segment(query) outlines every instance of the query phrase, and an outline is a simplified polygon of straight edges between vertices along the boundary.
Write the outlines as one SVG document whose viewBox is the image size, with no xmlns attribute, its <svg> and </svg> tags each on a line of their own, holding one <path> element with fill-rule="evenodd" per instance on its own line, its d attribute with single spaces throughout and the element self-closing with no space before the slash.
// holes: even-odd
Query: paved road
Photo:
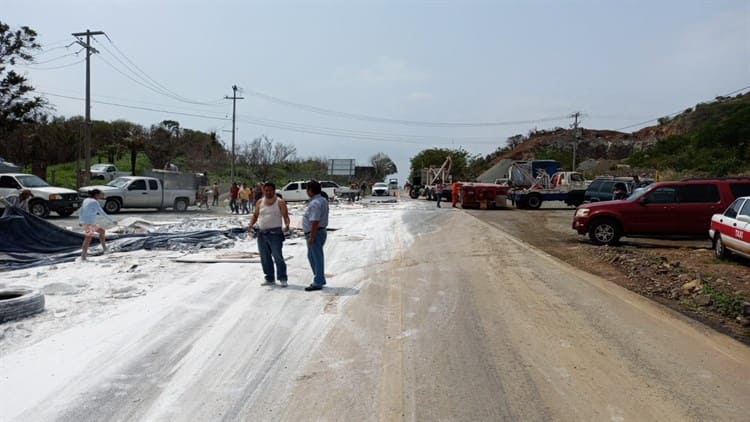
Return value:
<svg viewBox="0 0 750 422">
<path fill-rule="evenodd" d="M 17 420 L 382 420 L 663 420 L 748 420 L 750 410 L 750 349 L 615 285 L 562 263 L 464 212 L 450 209 L 435 210 L 426 203 L 418 204 L 401 219 L 382 222 L 392 233 L 381 242 L 341 243 L 327 254 L 350 264 L 333 277 L 335 288 L 311 295 L 296 288 L 264 290 L 239 281 L 211 278 L 214 267 L 200 270 L 164 294 L 179 295 L 176 306 L 161 307 L 158 293 L 134 302 L 108 322 L 79 328 L 65 338 L 102 339 L 93 350 L 78 351 L 78 367 L 60 365 L 70 383 L 52 391 L 49 400 L 17 416 Z M 76 349 L 62 344 L 61 363 Z M 125 318 L 134 329 L 111 332 L 122 324 Z"/>
</svg>

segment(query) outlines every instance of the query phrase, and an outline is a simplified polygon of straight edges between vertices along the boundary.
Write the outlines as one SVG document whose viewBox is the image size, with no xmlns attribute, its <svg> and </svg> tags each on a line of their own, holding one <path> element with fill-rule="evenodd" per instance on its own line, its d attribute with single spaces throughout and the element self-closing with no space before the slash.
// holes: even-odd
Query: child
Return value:
<svg viewBox="0 0 750 422">
<path fill-rule="evenodd" d="M 101 207 L 98 201 L 104 198 L 102 191 L 94 189 L 89 192 L 89 197 L 84 200 L 81 207 L 79 215 L 79 224 L 83 227 L 85 237 L 82 246 L 81 261 L 85 261 L 89 245 L 93 236 L 98 233 L 100 243 L 102 247 L 103 251 L 107 251 L 105 235 L 105 229 L 96 224 L 96 216 L 101 215 L 113 224 L 117 223 L 107 215 Z"/>
</svg>

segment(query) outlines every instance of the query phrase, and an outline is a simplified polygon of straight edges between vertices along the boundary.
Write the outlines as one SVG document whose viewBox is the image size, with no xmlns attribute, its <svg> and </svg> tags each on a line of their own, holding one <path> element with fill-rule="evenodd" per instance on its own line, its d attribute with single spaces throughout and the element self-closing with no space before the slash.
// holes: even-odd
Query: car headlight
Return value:
<svg viewBox="0 0 750 422">
<path fill-rule="evenodd" d="M 578 217 L 586 217 L 589 215 L 590 211 L 590 209 L 586 208 L 581 208 L 577 210 L 575 216 Z"/>
</svg>

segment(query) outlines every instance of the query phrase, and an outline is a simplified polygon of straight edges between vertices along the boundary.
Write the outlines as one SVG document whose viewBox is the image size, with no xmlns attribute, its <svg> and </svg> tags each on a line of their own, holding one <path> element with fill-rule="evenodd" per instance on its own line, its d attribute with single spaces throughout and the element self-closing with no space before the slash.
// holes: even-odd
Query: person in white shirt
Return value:
<svg viewBox="0 0 750 422">
<path fill-rule="evenodd" d="M 274 183 L 268 182 L 263 185 L 263 197 L 255 204 L 248 231 L 252 232 L 254 226 L 258 223 L 257 243 L 265 279 L 261 285 L 266 286 L 274 285 L 277 278 L 282 287 L 287 287 L 287 268 L 282 251 L 284 239 L 284 232 L 289 232 L 290 221 L 286 204 L 284 200 L 276 196 L 276 187 Z M 276 267 L 276 277 L 274 277 L 274 262 Z M 282 230 L 282 221 L 284 225 Z"/>
<path fill-rule="evenodd" d="M 96 224 L 96 219 L 97 215 L 101 215 L 113 224 L 117 223 L 105 213 L 98 201 L 104 198 L 103 193 L 98 189 L 94 189 L 89 192 L 89 197 L 84 200 L 79 211 L 79 224 L 83 227 L 85 237 L 82 246 L 81 260 L 85 262 L 88 250 L 92 237 L 97 234 L 99 235 L 99 241 L 102 247 L 103 251 L 107 250 L 105 235 L 105 229 Z"/>
</svg>

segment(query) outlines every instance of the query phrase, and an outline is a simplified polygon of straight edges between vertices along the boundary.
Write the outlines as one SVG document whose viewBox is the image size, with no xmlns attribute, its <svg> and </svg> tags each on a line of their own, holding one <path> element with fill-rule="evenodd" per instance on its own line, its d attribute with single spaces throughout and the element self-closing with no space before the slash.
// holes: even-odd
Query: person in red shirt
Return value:
<svg viewBox="0 0 750 422">
<path fill-rule="evenodd" d="M 239 206 L 237 202 L 239 193 L 239 185 L 234 181 L 230 189 L 230 213 L 239 214 Z"/>
</svg>

